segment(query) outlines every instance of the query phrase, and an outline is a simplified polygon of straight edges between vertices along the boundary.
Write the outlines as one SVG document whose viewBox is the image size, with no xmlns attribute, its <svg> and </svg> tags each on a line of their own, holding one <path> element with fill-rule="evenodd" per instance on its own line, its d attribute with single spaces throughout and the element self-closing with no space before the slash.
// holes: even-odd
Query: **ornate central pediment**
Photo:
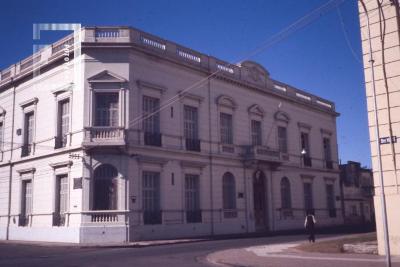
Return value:
<svg viewBox="0 0 400 267">
<path fill-rule="evenodd" d="M 241 67 L 243 68 L 243 72 L 245 75 L 246 80 L 247 80 L 254 83 L 265 84 L 267 80 L 268 78 L 269 80 L 269 73 L 264 67 L 257 63 L 252 61 L 243 61 L 245 62 L 241 63 Z"/>
</svg>

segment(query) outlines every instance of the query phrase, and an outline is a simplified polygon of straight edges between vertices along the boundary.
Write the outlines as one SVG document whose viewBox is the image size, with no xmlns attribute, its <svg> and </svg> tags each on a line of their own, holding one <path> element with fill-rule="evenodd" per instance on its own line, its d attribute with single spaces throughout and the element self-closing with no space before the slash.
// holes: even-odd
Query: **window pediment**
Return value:
<svg viewBox="0 0 400 267">
<path fill-rule="evenodd" d="M 38 102 L 39 101 L 37 97 L 34 97 L 19 104 L 21 108 L 24 108 L 31 105 L 36 105 Z"/>
<path fill-rule="evenodd" d="M 298 122 L 298 127 L 301 128 L 309 130 L 311 130 L 312 126 L 306 123 L 300 122 Z"/>
<path fill-rule="evenodd" d="M 127 81 L 126 79 L 118 75 L 107 70 L 105 70 L 88 78 L 88 82 L 91 83 L 126 83 Z"/>
<path fill-rule="evenodd" d="M 54 163 L 50 163 L 49 166 L 51 166 L 53 169 L 65 167 L 69 167 L 72 166 L 73 162 L 69 160 L 69 161 L 58 162 Z"/>
<path fill-rule="evenodd" d="M 290 119 L 290 116 L 285 112 L 281 111 L 277 111 L 274 115 L 275 120 L 279 121 L 283 121 L 284 122 L 289 123 Z"/>
<path fill-rule="evenodd" d="M 321 130 L 320 128 L 321 134 L 331 136 L 332 135 L 332 131 L 329 131 L 331 130 L 321 128 Z"/>
<path fill-rule="evenodd" d="M 248 108 L 248 112 L 252 114 L 257 115 L 263 117 L 265 114 L 265 112 L 263 108 L 257 104 L 254 104 Z"/>
<path fill-rule="evenodd" d="M 237 105 L 235 101 L 230 97 L 226 95 L 221 95 L 217 97 L 216 101 L 217 105 L 218 105 L 234 109 L 236 109 Z"/>
</svg>

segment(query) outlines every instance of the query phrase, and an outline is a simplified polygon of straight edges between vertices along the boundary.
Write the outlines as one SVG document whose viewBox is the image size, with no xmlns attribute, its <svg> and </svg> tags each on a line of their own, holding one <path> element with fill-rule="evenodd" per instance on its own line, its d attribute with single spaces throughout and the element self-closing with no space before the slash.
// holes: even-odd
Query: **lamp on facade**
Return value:
<svg viewBox="0 0 400 267">
<path fill-rule="evenodd" d="M 307 151 L 303 148 L 301 152 L 302 157 L 303 156 L 307 154 Z"/>
</svg>

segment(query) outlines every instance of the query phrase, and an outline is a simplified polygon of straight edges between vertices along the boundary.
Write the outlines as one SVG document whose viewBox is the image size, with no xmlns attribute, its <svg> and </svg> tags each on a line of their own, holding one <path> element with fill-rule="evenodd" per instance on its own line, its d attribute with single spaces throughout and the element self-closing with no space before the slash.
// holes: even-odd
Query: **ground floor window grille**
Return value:
<svg viewBox="0 0 400 267">
<path fill-rule="evenodd" d="M 186 218 L 186 222 L 189 223 L 197 223 L 202 221 L 202 216 L 200 208 L 199 182 L 199 175 L 188 174 L 186 175 L 185 176 L 185 200 Z"/>
<path fill-rule="evenodd" d="M 154 172 L 145 171 L 143 174 L 142 189 L 143 187 L 143 216 L 144 224 L 162 224 L 162 216 L 160 206 L 160 173 Z"/>
</svg>

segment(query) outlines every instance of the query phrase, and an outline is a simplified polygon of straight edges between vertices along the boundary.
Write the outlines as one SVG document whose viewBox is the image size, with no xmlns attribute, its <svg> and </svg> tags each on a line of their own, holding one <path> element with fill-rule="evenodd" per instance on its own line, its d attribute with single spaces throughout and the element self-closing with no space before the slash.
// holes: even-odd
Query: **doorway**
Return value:
<svg viewBox="0 0 400 267">
<path fill-rule="evenodd" d="M 260 170 L 256 170 L 253 175 L 253 193 L 254 213 L 255 225 L 256 231 L 263 231 L 267 230 L 267 214 L 266 191 L 266 178 L 264 172 Z"/>
</svg>

